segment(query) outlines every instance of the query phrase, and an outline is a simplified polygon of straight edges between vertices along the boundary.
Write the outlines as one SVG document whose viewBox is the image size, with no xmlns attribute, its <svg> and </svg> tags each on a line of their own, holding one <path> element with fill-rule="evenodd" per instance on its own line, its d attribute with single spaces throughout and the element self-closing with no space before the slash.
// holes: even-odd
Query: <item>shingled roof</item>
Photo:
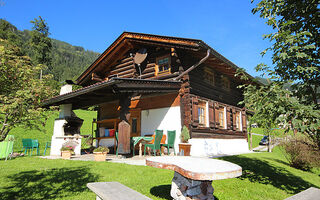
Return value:
<svg viewBox="0 0 320 200">
<path fill-rule="evenodd" d="M 85 79 L 89 77 L 90 73 L 91 73 L 100 65 L 101 65 L 108 60 L 122 48 L 129 48 L 128 42 L 132 41 L 142 43 L 150 45 L 157 45 L 162 46 L 179 48 L 188 50 L 192 50 L 198 52 L 203 51 L 205 56 L 206 50 L 210 49 L 210 56 L 215 58 L 219 60 L 226 65 L 225 68 L 229 68 L 233 69 L 230 75 L 234 75 L 236 71 L 239 67 L 223 56 L 211 47 L 201 40 L 197 39 L 184 38 L 167 36 L 162 36 L 158 35 L 141 33 L 129 32 L 123 32 L 95 61 L 77 78 L 77 84 L 82 84 Z M 254 79 L 249 74 L 245 74 L 252 79 Z"/>
<path fill-rule="evenodd" d="M 139 79 L 117 78 L 112 78 L 112 79 L 96 83 L 86 87 L 61 95 L 56 96 L 50 99 L 44 101 L 42 105 L 43 107 L 56 106 L 63 104 L 72 104 L 73 109 L 83 108 L 95 105 L 106 102 L 114 101 L 119 99 L 119 95 L 122 93 L 164 93 L 177 92 L 180 88 L 180 81 L 172 81 L 150 80 Z"/>
</svg>

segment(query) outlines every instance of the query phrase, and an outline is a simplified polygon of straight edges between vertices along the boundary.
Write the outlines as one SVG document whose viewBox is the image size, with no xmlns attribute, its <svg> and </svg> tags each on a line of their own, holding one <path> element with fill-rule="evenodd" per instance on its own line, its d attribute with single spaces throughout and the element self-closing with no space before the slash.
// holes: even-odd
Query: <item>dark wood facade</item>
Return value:
<svg viewBox="0 0 320 200">
<path fill-rule="evenodd" d="M 181 126 L 186 125 L 192 133 L 191 138 L 246 138 L 246 110 L 237 104 L 243 99 L 242 91 L 236 87 L 244 82 L 239 78 L 234 76 L 238 67 L 200 40 L 161 36 L 145 34 L 124 32 L 85 72 L 83 72 L 77 80 L 77 84 L 87 87 L 100 82 L 107 82 L 115 78 L 171 81 L 180 81 L 180 88 L 175 92 L 168 94 L 156 92 L 149 89 L 149 93 L 142 94 L 138 91 L 143 91 L 143 88 L 127 96 L 131 101 L 128 106 L 132 110 L 140 109 L 140 110 L 174 106 L 180 106 L 181 114 Z M 121 117 L 121 99 L 109 103 L 101 104 L 99 110 L 99 119 L 104 119 Z M 136 63 L 135 58 L 136 53 L 142 49 L 147 53 L 145 60 L 139 64 Z M 188 73 L 183 73 L 205 56 L 208 49 L 210 52 L 209 57 L 201 64 Z M 129 116 L 126 121 L 130 121 Z M 176 77 L 182 77 L 177 80 Z M 112 88 L 113 91 L 118 88 Z"/>
</svg>

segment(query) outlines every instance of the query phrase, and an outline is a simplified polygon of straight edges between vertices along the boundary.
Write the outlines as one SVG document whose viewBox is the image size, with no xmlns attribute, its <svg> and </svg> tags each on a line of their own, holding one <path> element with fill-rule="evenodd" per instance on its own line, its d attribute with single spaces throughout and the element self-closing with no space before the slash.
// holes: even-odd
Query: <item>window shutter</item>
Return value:
<svg viewBox="0 0 320 200">
<path fill-rule="evenodd" d="M 197 127 L 199 123 L 198 110 L 198 99 L 196 97 L 192 97 L 192 125 L 196 127 Z"/>
<path fill-rule="evenodd" d="M 247 132 L 247 128 L 246 115 L 246 111 L 242 111 L 242 130 L 243 132 Z"/>
<path fill-rule="evenodd" d="M 237 113 L 234 107 L 232 110 L 233 124 L 233 130 L 236 131 L 236 115 Z"/>
<path fill-rule="evenodd" d="M 215 121 L 215 127 L 218 128 L 219 128 L 219 105 L 216 101 L 214 104 Z"/>
<path fill-rule="evenodd" d="M 227 118 L 226 116 L 227 120 L 226 118 L 227 122 L 227 129 L 230 130 L 231 130 L 231 108 L 229 107 L 226 108 L 226 112 Z"/>
<path fill-rule="evenodd" d="M 214 128 L 215 126 L 215 116 L 214 107 L 214 103 L 211 101 L 209 101 L 209 126 L 210 128 Z"/>
</svg>

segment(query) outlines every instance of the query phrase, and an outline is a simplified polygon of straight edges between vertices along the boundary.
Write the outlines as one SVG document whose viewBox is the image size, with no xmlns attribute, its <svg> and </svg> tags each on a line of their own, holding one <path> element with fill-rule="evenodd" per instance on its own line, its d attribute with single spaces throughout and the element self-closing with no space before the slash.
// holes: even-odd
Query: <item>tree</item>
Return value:
<svg viewBox="0 0 320 200">
<path fill-rule="evenodd" d="M 271 51 L 273 64 L 275 65 L 274 70 L 277 75 L 279 75 L 279 81 L 285 82 L 288 81 L 293 81 L 293 85 L 294 95 L 299 98 L 299 102 L 307 104 L 313 103 L 318 110 L 320 107 L 317 101 L 320 97 L 319 89 L 320 87 L 320 37 L 319 33 L 320 27 L 320 13 L 318 0 L 263 0 L 258 3 L 256 8 L 252 9 L 254 14 L 260 12 L 260 17 L 267 19 L 266 23 L 273 28 L 276 32 L 263 36 L 269 40 L 274 44 L 262 53 L 263 54 L 267 51 Z"/>
<path fill-rule="evenodd" d="M 51 39 L 52 44 L 51 55 L 52 59 L 51 64 L 45 73 L 49 73 L 53 75 L 55 80 L 61 82 L 65 80 L 72 79 L 76 79 L 85 68 L 93 62 L 97 58 L 99 54 L 92 51 L 86 50 L 81 47 L 73 46 L 65 42 L 53 39 Z M 6 21 L 7 20 L 0 19 L 0 38 L 8 41 L 16 46 L 20 47 L 22 52 L 32 58 L 32 63 L 37 63 L 35 56 L 34 49 L 31 45 L 31 31 L 27 30 L 22 31 L 18 30 L 15 26 Z"/>
<path fill-rule="evenodd" d="M 31 38 L 30 42 L 32 49 L 33 47 L 34 57 L 37 65 L 38 64 L 42 64 L 48 67 L 48 71 L 52 71 L 52 67 L 51 63 L 52 61 L 51 51 L 52 47 L 51 40 L 48 36 L 49 36 L 49 28 L 46 22 L 39 15 L 39 19 L 35 18 L 33 22 L 32 20 L 31 23 L 33 23 L 33 27 L 31 33 Z M 42 75 L 41 73 L 40 78 Z"/>
<path fill-rule="evenodd" d="M 273 128 L 277 127 L 279 123 L 283 123 L 282 118 L 286 112 L 288 104 L 288 98 L 291 91 L 283 89 L 282 85 L 278 83 L 279 84 L 275 84 L 270 80 L 276 77 L 272 77 L 267 79 L 266 84 L 256 85 L 258 84 L 251 84 L 240 86 L 245 87 L 244 92 L 244 101 L 240 103 L 245 105 L 247 109 L 253 111 L 254 115 L 249 118 L 251 124 L 253 122 L 260 124 L 258 126 L 263 128 L 265 135 L 268 135 L 269 140 L 268 145 L 268 151 L 271 152 L 271 147 L 272 143 L 271 140 L 272 136 Z"/>
<path fill-rule="evenodd" d="M 18 126 L 29 127 L 37 127 L 42 126 L 41 119 L 46 116 L 45 109 L 40 107 L 41 101 L 53 95 L 55 91 L 50 86 L 50 81 L 52 77 L 49 75 L 44 76 L 40 81 L 37 77 L 41 69 L 42 65 L 32 65 L 30 58 L 23 55 L 19 48 L 13 45 L 6 40 L 0 39 L 0 86 L 0 141 L 4 140 L 7 135 L 13 128 Z"/>
<path fill-rule="evenodd" d="M 0 19 L 0 38 L 6 40 L 8 40 L 10 43 L 15 45 L 16 46 L 22 46 L 23 41 L 22 40 L 20 35 L 18 29 L 7 21 L 3 19 Z"/>
<path fill-rule="evenodd" d="M 270 120 L 269 124 L 264 124 L 272 128 L 270 122 L 278 123 L 281 122 L 289 129 L 291 125 L 297 130 L 307 135 L 314 143 L 316 147 L 320 150 L 320 106 L 317 101 L 320 99 L 319 89 L 320 85 L 319 46 L 320 42 L 319 33 L 320 27 L 320 16 L 318 0 L 261 0 L 253 10 L 253 13 L 260 13 L 260 17 L 266 19 L 267 25 L 271 26 L 275 32 L 265 35 L 264 38 L 269 39 L 273 45 L 261 53 L 263 55 L 269 50 L 272 54 L 272 60 L 275 67 L 272 69 L 263 64 L 258 65 L 256 70 L 265 73 L 272 81 L 266 85 L 260 87 L 256 87 L 252 85 L 246 85 L 244 94 L 245 98 L 244 102 L 249 109 L 252 108 L 256 113 L 254 118 L 261 120 Z M 283 89 L 283 86 L 288 83 L 292 84 L 291 91 Z"/>
</svg>

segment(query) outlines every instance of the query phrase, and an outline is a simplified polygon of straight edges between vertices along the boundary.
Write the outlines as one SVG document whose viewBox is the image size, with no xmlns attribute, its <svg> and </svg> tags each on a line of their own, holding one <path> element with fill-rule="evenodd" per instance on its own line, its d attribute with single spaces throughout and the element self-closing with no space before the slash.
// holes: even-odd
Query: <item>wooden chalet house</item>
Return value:
<svg viewBox="0 0 320 200">
<path fill-rule="evenodd" d="M 163 129 L 165 135 L 168 130 L 176 130 L 176 149 L 178 149 L 179 138 L 182 127 L 186 125 L 190 130 L 191 138 L 188 142 L 192 144 L 191 155 L 200 156 L 206 156 L 248 151 L 246 119 L 246 110 L 237 104 L 243 99 L 242 91 L 236 87 L 244 82 L 234 75 L 238 67 L 209 46 L 201 40 L 128 32 L 124 32 L 77 78 L 77 84 L 83 86 L 81 89 L 54 97 L 44 102 L 44 106 L 59 105 L 71 105 L 71 109 L 78 109 L 98 104 L 98 114 L 97 119 L 100 127 L 115 127 L 119 132 L 120 147 L 119 152 L 128 153 L 128 140 L 131 136 L 150 135 L 157 129 Z M 99 145 L 113 145 L 113 140 L 101 140 Z"/>
</svg>

